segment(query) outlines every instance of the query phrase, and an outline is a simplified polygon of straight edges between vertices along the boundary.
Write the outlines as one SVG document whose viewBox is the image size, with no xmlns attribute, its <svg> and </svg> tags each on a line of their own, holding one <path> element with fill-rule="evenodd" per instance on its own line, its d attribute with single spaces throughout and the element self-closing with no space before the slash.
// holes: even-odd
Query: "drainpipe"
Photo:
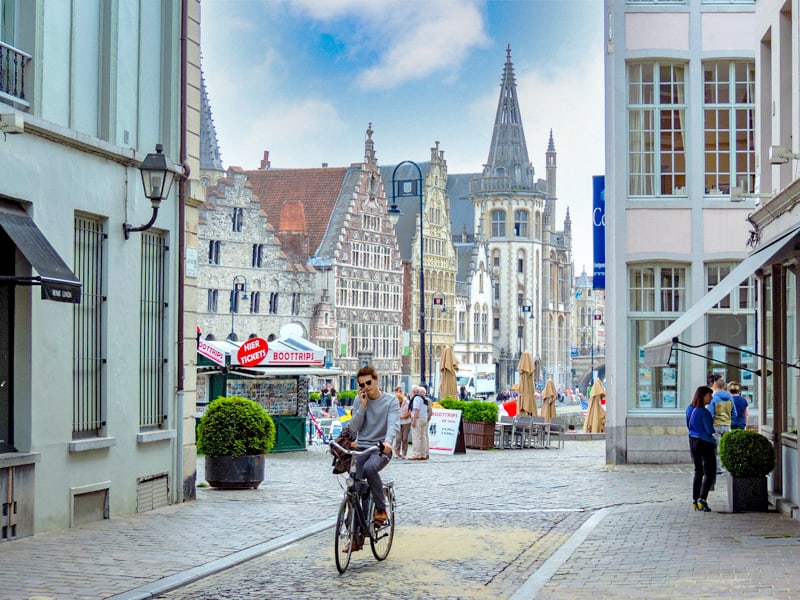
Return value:
<svg viewBox="0 0 800 600">
<path fill-rule="evenodd" d="M 187 73 L 186 60 L 187 60 L 188 0 L 181 0 L 180 70 L 180 161 L 184 170 L 184 177 L 180 179 L 178 206 L 178 286 L 177 309 L 177 380 L 175 400 L 176 439 L 175 463 L 176 483 L 176 501 L 181 504 L 184 500 L 183 461 L 183 437 L 184 417 L 183 413 L 184 385 L 184 310 L 185 300 L 184 296 L 185 276 L 185 205 L 190 171 L 187 161 L 186 124 L 187 119 L 186 100 Z"/>
</svg>

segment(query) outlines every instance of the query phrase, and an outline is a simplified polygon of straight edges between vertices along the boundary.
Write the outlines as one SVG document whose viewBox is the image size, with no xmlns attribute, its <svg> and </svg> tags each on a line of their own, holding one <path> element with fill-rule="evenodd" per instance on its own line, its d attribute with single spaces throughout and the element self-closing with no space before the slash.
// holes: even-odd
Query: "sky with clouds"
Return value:
<svg viewBox="0 0 800 600">
<path fill-rule="evenodd" d="M 528 151 L 538 178 L 545 178 L 544 158 L 551 129 L 558 154 L 557 222 L 562 224 L 568 206 L 573 224 L 575 275 L 585 268 L 591 275 L 592 255 L 591 224 L 592 176 L 604 173 L 603 42 L 603 0 L 203 0 L 201 6 L 202 64 L 224 166 L 257 169 L 266 149 L 273 168 L 343 166 L 363 161 L 365 132 L 371 122 L 379 164 L 429 160 L 431 147 L 438 141 L 451 174 L 480 172 L 487 159 L 507 46 L 510 45 Z"/>
</svg>

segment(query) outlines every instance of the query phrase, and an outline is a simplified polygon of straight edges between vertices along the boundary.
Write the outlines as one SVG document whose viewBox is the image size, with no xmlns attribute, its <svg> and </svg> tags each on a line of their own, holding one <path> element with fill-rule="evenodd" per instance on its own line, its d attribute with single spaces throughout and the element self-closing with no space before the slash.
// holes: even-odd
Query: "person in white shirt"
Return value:
<svg viewBox="0 0 800 600">
<path fill-rule="evenodd" d="M 412 388 L 411 426 L 412 434 L 412 445 L 413 455 L 408 460 L 428 460 L 429 456 L 428 425 L 428 412 L 430 409 L 430 402 L 426 395 L 426 388 L 422 385 Z"/>
</svg>

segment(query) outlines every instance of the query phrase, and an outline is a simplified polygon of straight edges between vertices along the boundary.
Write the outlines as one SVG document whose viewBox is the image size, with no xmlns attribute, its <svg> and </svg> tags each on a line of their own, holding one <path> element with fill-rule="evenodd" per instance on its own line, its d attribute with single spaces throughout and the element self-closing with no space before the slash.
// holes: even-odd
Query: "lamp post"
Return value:
<svg viewBox="0 0 800 600">
<path fill-rule="evenodd" d="M 424 249 L 423 226 L 423 203 L 422 172 L 419 166 L 413 161 L 403 161 L 396 166 L 392 175 L 392 204 L 388 211 L 389 218 L 395 225 L 402 213 L 397 206 L 397 198 L 417 197 L 419 201 L 419 231 L 420 253 L 419 283 L 420 293 L 419 301 L 420 305 L 419 319 L 420 353 L 420 382 L 425 385 L 425 367 L 426 363 L 425 346 L 425 296 L 424 273 Z M 417 178 L 397 180 L 396 176 L 399 168 L 404 164 L 408 164 L 414 167 L 417 173 Z"/>
<path fill-rule="evenodd" d="M 433 309 L 440 306 L 442 313 L 446 313 L 445 297 L 442 292 L 437 292 L 432 295 L 431 318 L 431 322 L 433 322 Z M 433 330 L 429 338 L 429 350 L 428 355 L 429 359 L 428 364 L 428 380 L 431 384 L 434 379 L 432 371 L 434 361 L 433 356 L 433 350 L 432 346 L 433 342 Z M 441 328 L 439 328 L 439 332 L 441 333 Z"/>
<path fill-rule="evenodd" d="M 598 308 L 594 308 L 591 314 L 592 316 L 591 339 L 591 379 L 593 384 L 595 377 L 594 363 L 595 341 L 595 321 L 600 321 L 603 325 L 603 311 Z"/>
<path fill-rule="evenodd" d="M 234 321 L 237 305 L 238 293 L 242 291 L 242 299 L 247 301 L 247 279 L 242 275 L 237 275 L 233 278 L 230 302 L 231 318 L 231 331 L 228 337 L 228 340 L 233 341 L 237 341 L 238 339 L 235 333 L 234 325 Z"/>
</svg>

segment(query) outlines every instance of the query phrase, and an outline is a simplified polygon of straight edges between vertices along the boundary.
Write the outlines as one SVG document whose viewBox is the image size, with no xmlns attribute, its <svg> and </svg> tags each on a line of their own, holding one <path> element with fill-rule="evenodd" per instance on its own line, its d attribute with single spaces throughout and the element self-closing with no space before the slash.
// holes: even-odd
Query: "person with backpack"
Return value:
<svg viewBox="0 0 800 600">
<path fill-rule="evenodd" d="M 429 456 L 428 435 L 428 416 L 430 409 L 430 401 L 426 396 L 426 389 L 424 385 L 412 387 L 411 429 L 412 431 L 412 445 L 413 455 L 408 460 L 428 460 Z"/>
</svg>

